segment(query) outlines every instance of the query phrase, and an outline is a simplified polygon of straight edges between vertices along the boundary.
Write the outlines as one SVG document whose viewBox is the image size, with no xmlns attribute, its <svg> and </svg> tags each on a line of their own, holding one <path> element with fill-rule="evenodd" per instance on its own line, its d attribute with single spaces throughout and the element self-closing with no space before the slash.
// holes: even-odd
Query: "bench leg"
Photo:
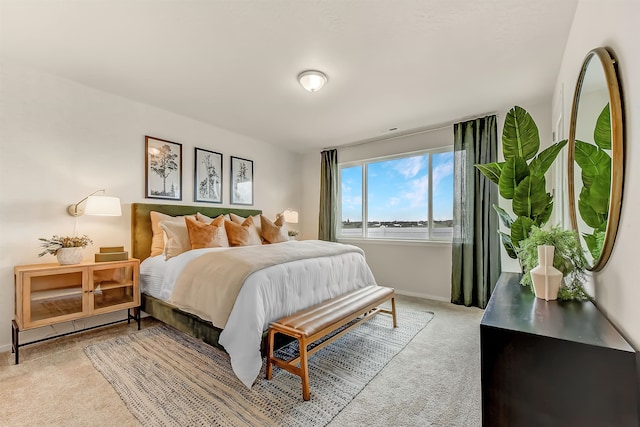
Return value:
<svg viewBox="0 0 640 427">
<path fill-rule="evenodd" d="M 273 354 L 275 329 L 270 328 L 268 332 L 267 349 L 267 356 L 266 377 L 267 381 L 272 379 L 273 366 L 272 362 Z"/>
<path fill-rule="evenodd" d="M 308 401 L 310 400 L 309 376 L 308 365 L 307 343 L 304 337 L 300 337 L 298 341 L 299 341 L 300 355 L 300 367 L 301 371 L 300 374 L 302 381 L 302 388 L 303 400 Z"/>
<path fill-rule="evenodd" d="M 396 308 L 395 303 L 395 297 L 392 297 L 391 300 L 392 311 L 393 327 L 396 328 L 397 328 Z"/>
</svg>

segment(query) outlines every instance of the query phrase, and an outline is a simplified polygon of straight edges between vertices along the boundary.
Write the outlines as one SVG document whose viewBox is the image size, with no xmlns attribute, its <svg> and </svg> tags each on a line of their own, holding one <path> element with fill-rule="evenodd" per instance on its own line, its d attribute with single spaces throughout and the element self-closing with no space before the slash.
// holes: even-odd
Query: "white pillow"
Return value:
<svg viewBox="0 0 640 427">
<path fill-rule="evenodd" d="M 166 261 L 167 260 L 191 249 L 191 245 L 185 220 L 184 219 L 180 222 L 176 221 L 161 221 L 159 225 L 164 232 L 166 236 L 164 251 Z"/>
<path fill-rule="evenodd" d="M 200 222 L 203 222 L 209 224 L 216 218 L 212 218 L 199 212 L 196 215 L 196 220 Z M 231 220 L 229 214 L 224 214 L 223 216 L 225 220 L 229 221 Z"/>
<path fill-rule="evenodd" d="M 185 216 L 177 216 L 175 217 L 154 211 L 150 211 L 150 215 L 152 230 L 152 239 L 150 251 L 150 256 L 156 256 L 164 253 L 166 240 L 163 231 L 160 226 L 160 222 L 167 221 L 173 221 L 185 224 L 184 221 Z M 195 218 L 195 215 L 187 215 L 192 218 Z"/>
</svg>

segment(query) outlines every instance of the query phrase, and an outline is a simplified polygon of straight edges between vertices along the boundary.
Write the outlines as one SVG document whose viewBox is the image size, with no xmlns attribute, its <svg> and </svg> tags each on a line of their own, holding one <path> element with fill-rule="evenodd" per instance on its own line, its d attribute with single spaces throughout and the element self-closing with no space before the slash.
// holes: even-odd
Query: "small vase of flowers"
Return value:
<svg viewBox="0 0 640 427">
<path fill-rule="evenodd" d="M 62 265 L 69 265 L 81 263 L 83 256 L 83 249 L 94 242 L 86 235 L 80 237 L 76 236 L 70 237 L 66 236 L 62 237 L 55 235 L 51 239 L 39 238 L 43 250 L 38 256 L 40 257 L 49 254 L 57 256 L 58 262 Z"/>
</svg>

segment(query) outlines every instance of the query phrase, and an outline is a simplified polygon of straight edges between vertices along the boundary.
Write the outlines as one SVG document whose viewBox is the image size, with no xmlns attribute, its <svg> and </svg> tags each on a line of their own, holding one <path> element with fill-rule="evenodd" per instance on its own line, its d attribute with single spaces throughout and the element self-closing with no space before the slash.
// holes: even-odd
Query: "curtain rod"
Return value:
<svg viewBox="0 0 640 427">
<path fill-rule="evenodd" d="M 364 140 L 337 146 L 326 147 L 321 150 L 322 151 L 333 149 L 342 149 L 354 147 L 370 143 L 395 139 L 398 138 L 415 135 L 423 133 L 427 133 L 447 128 L 457 123 L 468 121 L 493 115 L 499 118 L 499 113 L 495 112 L 483 114 L 463 117 L 458 119 L 433 125 L 425 128 L 418 128 L 408 131 L 405 133 L 399 133 L 392 136 L 371 138 Z"/>
</svg>

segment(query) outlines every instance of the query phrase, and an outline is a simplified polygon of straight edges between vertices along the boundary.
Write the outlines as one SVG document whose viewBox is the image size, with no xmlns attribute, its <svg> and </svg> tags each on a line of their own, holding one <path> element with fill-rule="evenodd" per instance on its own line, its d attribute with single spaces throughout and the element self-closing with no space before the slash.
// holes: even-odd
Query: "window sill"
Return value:
<svg viewBox="0 0 640 427">
<path fill-rule="evenodd" d="M 452 242 L 448 240 L 413 240 L 391 239 L 358 238 L 342 238 L 338 237 L 337 241 L 341 243 L 356 244 L 354 245 L 362 244 L 366 245 L 368 244 L 381 245 L 404 246 L 451 246 Z"/>
</svg>

